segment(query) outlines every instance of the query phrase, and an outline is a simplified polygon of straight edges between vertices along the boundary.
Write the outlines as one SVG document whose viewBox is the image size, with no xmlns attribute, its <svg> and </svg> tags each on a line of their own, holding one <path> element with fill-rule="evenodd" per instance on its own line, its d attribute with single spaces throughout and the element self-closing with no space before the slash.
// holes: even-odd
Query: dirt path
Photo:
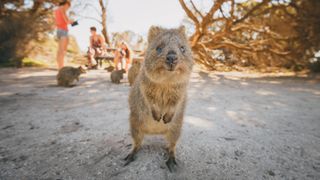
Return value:
<svg viewBox="0 0 320 180">
<path fill-rule="evenodd" d="M 238 73 L 214 73 L 195 72 L 192 77 L 189 90 L 189 99 L 182 136 L 177 147 L 177 154 L 179 169 L 177 173 L 169 173 L 164 164 L 166 157 L 164 148 L 165 142 L 160 136 L 146 137 L 142 150 L 138 153 L 136 161 L 124 168 L 122 160 L 131 148 L 131 141 L 128 131 L 128 111 L 127 96 L 129 89 L 128 83 L 116 85 L 110 83 L 109 74 L 102 70 L 91 71 L 81 78 L 78 86 L 71 88 L 55 87 L 55 71 L 42 69 L 0 69 L 0 179 L 192 179 L 320 179 L 320 79 L 285 77 L 248 77 Z"/>
</svg>

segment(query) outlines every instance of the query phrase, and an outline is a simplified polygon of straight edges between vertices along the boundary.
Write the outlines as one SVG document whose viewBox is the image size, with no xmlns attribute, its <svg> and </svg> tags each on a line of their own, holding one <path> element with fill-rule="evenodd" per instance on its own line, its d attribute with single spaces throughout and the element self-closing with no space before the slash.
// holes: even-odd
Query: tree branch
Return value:
<svg viewBox="0 0 320 180">
<path fill-rule="evenodd" d="M 95 21 L 101 24 L 102 23 L 99 19 L 92 17 L 88 16 L 84 16 L 80 15 L 78 16 L 81 17 L 85 19 L 90 19 Z"/>
<path fill-rule="evenodd" d="M 93 5 L 89 3 L 87 3 L 85 4 L 83 9 L 87 9 L 85 8 L 89 7 L 93 8 L 96 13 L 98 13 L 98 15 L 101 16 L 101 13 L 98 12 L 102 11 L 100 10 L 96 7 Z"/>
<path fill-rule="evenodd" d="M 190 2 L 192 6 L 196 13 L 198 13 L 198 15 L 199 15 L 203 18 L 204 17 L 202 13 L 199 11 L 195 5 L 192 0 L 190 0 Z"/>
<path fill-rule="evenodd" d="M 235 25 L 241 22 L 242 22 L 252 15 L 252 14 L 262 6 L 270 2 L 270 0 L 263 0 L 262 2 L 258 4 L 254 7 L 247 13 L 241 18 L 233 22 L 233 25 Z"/>
<path fill-rule="evenodd" d="M 203 19 L 202 24 L 205 24 L 211 21 L 209 20 L 213 18 L 213 14 L 218 10 L 222 7 L 220 6 L 227 0 L 216 0 L 215 2 L 210 9 L 206 15 Z"/>
<path fill-rule="evenodd" d="M 199 25 L 199 20 L 197 18 L 187 6 L 184 1 L 185 0 L 179 0 L 180 4 L 186 13 L 189 18 L 195 23 L 196 27 L 200 26 Z"/>
</svg>

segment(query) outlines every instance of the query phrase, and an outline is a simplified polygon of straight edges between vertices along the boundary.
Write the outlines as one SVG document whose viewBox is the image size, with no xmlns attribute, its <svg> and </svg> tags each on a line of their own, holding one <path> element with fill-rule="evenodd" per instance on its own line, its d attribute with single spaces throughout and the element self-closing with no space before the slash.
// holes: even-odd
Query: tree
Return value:
<svg viewBox="0 0 320 180">
<path fill-rule="evenodd" d="M 30 50 L 32 49 L 28 46 L 31 40 L 40 40 L 43 36 L 44 32 L 53 29 L 52 14 L 52 9 L 56 4 L 59 0 L 46 0 L 28 1 L 29 4 L 26 5 L 27 1 L 19 0 L 1 0 L 0 3 L 0 55 L 0 63 L 6 63 L 12 61 L 16 62 L 18 67 L 21 65 L 21 61 L 27 54 Z"/>
<path fill-rule="evenodd" d="M 122 41 L 124 41 L 129 44 L 130 48 L 137 51 L 142 51 L 146 49 L 147 43 L 145 39 L 140 35 L 132 31 L 125 31 L 123 32 L 116 32 L 112 33 L 112 44 L 114 47 L 118 47 Z"/>
<path fill-rule="evenodd" d="M 297 0 L 282 0 L 272 1 L 274 0 L 250 1 L 238 2 L 234 0 L 215 0 L 208 12 L 202 12 L 192 0 L 187 3 L 183 0 L 179 0 L 182 7 L 188 17 L 194 24 L 194 31 L 190 38 L 191 46 L 194 52 L 196 61 L 213 70 L 218 62 L 214 55 L 214 50 L 219 50 L 224 60 L 222 63 L 227 64 L 250 65 L 258 67 L 272 66 L 289 68 L 306 67 L 309 59 L 319 48 L 319 40 L 314 36 L 319 36 L 319 20 L 315 17 L 320 17 L 319 10 L 319 1 L 313 0 L 309 1 Z M 312 36 L 314 44 L 310 45 L 304 41 L 302 37 L 307 37 Z M 311 31 L 301 31 L 308 26 Z M 307 20 L 307 18 L 313 17 L 313 21 Z"/>
<path fill-rule="evenodd" d="M 110 45 L 110 40 L 108 35 L 107 24 L 107 9 L 108 1 L 106 0 L 95 0 L 91 1 L 83 0 L 74 0 L 75 5 L 73 9 L 73 13 L 74 12 L 80 17 L 89 19 L 93 20 L 97 22 L 101 25 L 102 29 L 102 34 L 105 38 L 107 44 Z M 96 12 L 96 14 L 95 14 L 91 12 Z M 89 12 L 90 14 L 90 15 L 88 14 Z"/>
</svg>

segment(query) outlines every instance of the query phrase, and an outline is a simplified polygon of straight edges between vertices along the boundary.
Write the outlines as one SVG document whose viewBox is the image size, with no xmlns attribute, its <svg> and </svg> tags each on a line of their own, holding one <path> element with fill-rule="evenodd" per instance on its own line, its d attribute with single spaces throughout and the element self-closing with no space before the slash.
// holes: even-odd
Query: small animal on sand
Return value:
<svg viewBox="0 0 320 180">
<path fill-rule="evenodd" d="M 124 79 L 123 78 L 123 74 L 127 72 L 123 69 L 120 70 L 116 70 L 112 72 L 110 76 L 111 78 L 112 83 L 119 84 L 120 84 L 120 80 Z"/>
<path fill-rule="evenodd" d="M 142 144 L 143 139 L 145 135 L 163 135 L 169 143 L 167 148 L 168 158 L 166 165 L 171 172 L 175 171 L 177 167 L 175 148 L 181 133 L 181 128 L 183 124 L 184 113 L 187 99 L 187 88 L 194 63 L 191 50 L 188 44 L 188 40 L 185 33 L 185 28 L 182 26 L 176 29 L 166 29 L 154 26 L 150 28 L 148 35 L 148 45 L 143 63 L 140 71 L 130 91 L 129 97 L 130 117 L 129 115 L 130 130 L 133 141 L 133 147 L 130 153 L 126 156 L 124 165 L 127 165 L 133 161 Z"/>
<path fill-rule="evenodd" d="M 69 66 L 64 66 L 66 67 L 61 68 L 58 73 L 56 79 L 57 77 L 57 80 L 58 86 L 71 87 L 75 85 L 75 80 L 78 81 L 79 81 L 79 76 L 84 73 L 86 73 L 86 70 L 81 66 L 80 66 L 77 68 Z"/>
<path fill-rule="evenodd" d="M 135 59 L 134 59 L 132 63 L 132 65 L 128 71 L 128 79 L 130 86 L 132 86 L 136 78 L 140 71 L 141 64 L 141 60 Z"/>
</svg>

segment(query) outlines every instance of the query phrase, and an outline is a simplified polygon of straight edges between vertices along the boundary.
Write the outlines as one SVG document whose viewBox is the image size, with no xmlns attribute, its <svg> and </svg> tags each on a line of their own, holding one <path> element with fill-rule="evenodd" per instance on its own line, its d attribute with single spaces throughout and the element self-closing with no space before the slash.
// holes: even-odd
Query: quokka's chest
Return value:
<svg viewBox="0 0 320 180">
<path fill-rule="evenodd" d="M 145 94 L 148 100 L 151 104 L 153 104 L 157 105 L 161 107 L 172 106 L 174 106 L 180 102 L 184 96 L 184 92 L 182 89 L 178 88 L 175 88 L 171 87 L 173 88 L 149 88 L 146 90 L 146 94 Z"/>
</svg>

